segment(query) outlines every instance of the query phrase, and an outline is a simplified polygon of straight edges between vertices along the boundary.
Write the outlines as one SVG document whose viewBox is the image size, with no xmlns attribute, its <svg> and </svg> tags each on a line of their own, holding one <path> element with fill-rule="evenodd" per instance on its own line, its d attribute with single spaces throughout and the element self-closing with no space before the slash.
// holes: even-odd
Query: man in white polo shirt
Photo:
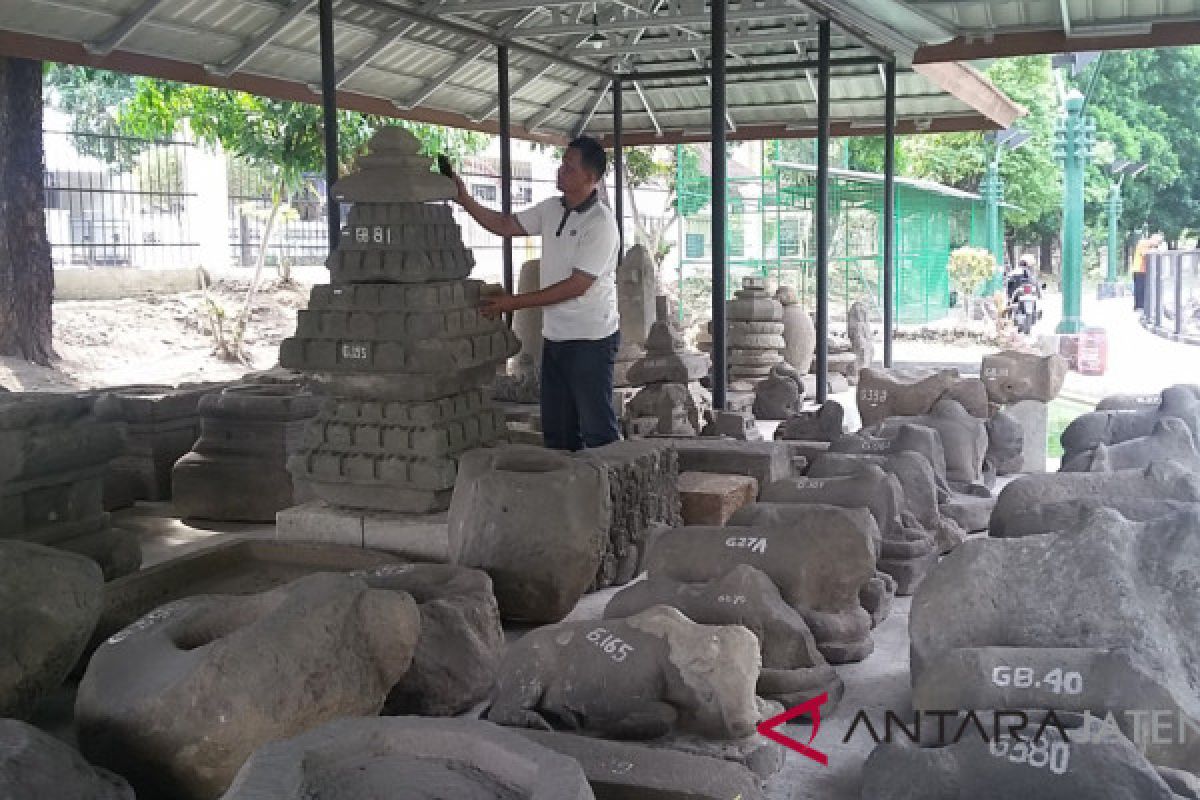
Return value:
<svg viewBox="0 0 1200 800">
<path fill-rule="evenodd" d="M 614 362 L 619 346 L 619 322 L 615 276 L 619 252 L 617 223 L 611 210 L 598 199 L 607 163 L 605 152 L 595 139 L 580 136 L 568 145 L 557 173 L 557 188 L 564 194 L 509 216 L 478 204 L 459 178 L 457 200 L 481 226 L 499 236 L 542 236 L 540 290 L 517 295 L 496 295 L 483 302 L 482 313 L 491 318 L 518 309 L 542 307 L 544 343 L 541 370 L 541 420 L 546 447 L 571 451 L 608 444 L 619 438 L 616 414 L 612 404 Z"/>
</svg>

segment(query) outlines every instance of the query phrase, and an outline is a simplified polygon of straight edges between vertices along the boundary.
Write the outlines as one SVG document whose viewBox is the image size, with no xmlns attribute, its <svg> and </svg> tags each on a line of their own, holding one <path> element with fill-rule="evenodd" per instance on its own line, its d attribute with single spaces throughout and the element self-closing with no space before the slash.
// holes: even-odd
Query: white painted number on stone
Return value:
<svg viewBox="0 0 1200 800">
<path fill-rule="evenodd" d="M 797 488 L 820 489 L 824 487 L 826 482 L 825 480 L 805 478 L 799 478 L 795 480 Z"/>
<path fill-rule="evenodd" d="M 369 243 L 380 244 L 390 244 L 392 241 L 392 232 L 390 227 L 377 225 L 375 226 L 356 226 L 354 233 L 356 242 L 363 244 Z"/>
<path fill-rule="evenodd" d="M 1053 774 L 1062 775 L 1067 772 L 1070 759 L 1070 749 L 1067 743 L 1055 741 L 1051 742 L 1045 736 L 1034 740 L 1020 740 L 996 739 L 989 744 L 990 753 L 999 758 L 1006 758 L 1011 762 L 1017 764 L 1027 764 L 1031 767 L 1040 769 L 1048 767 Z"/>
<path fill-rule="evenodd" d="M 1077 671 L 1066 671 L 1056 668 L 1038 678 L 1032 667 L 1023 667 L 997 666 L 992 670 L 991 679 L 994 685 L 1003 688 L 1012 687 L 1018 689 L 1040 689 L 1044 687 L 1054 694 L 1067 694 L 1074 695 L 1081 694 L 1083 690 L 1083 676 Z"/>
<path fill-rule="evenodd" d="M 864 401 L 873 404 L 881 404 L 887 402 L 888 392 L 886 389 L 863 389 L 861 393 Z"/>
<path fill-rule="evenodd" d="M 106 640 L 108 644 L 118 644 L 134 634 L 148 629 L 167 619 L 175 613 L 176 607 L 173 603 L 150 612 Z"/>
<path fill-rule="evenodd" d="M 612 766 L 611 771 L 614 774 L 624 775 L 629 773 L 634 769 L 635 764 L 631 762 L 617 762 Z"/>
<path fill-rule="evenodd" d="M 367 360 L 369 357 L 369 347 L 365 344 L 358 344 L 344 343 L 342 346 L 342 356 L 343 360 Z"/>
<path fill-rule="evenodd" d="M 743 595 L 721 595 L 717 598 L 719 603 L 734 605 L 746 604 L 746 597 Z"/>
<path fill-rule="evenodd" d="M 1004 367 L 989 367 L 984 370 L 984 378 L 1000 378 L 1009 376 L 1009 369 Z"/>
<path fill-rule="evenodd" d="M 586 635 L 586 639 L 598 647 L 616 663 L 623 662 L 634 649 L 632 645 L 625 642 L 620 638 L 607 631 L 607 629 L 601 627 L 592 630 Z"/>
<path fill-rule="evenodd" d="M 758 553 L 765 553 L 767 548 L 767 539 L 764 537 L 731 537 L 726 540 L 726 547 L 735 548 L 749 549 L 753 552 Z"/>
</svg>

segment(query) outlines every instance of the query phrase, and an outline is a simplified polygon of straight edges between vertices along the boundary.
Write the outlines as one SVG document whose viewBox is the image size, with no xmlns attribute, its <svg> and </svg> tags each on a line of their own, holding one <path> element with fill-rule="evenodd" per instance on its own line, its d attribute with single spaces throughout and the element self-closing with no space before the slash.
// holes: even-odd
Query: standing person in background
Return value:
<svg viewBox="0 0 1200 800">
<path fill-rule="evenodd" d="M 1161 233 L 1153 236 L 1141 238 L 1135 247 L 1130 266 L 1134 285 L 1134 310 L 1143 310 L 1145 302 L 1146 254 L 1159 248 L 1165 240 Z"/>
<path fill-rule="evenodd" d="M 541 369 L 541 420 L 546 447 L 571 451 L 602 446 L 619 439 L 619 427 L 612 402 L 614 364 L 619 345 L 619 324 L 616 282 L 619 242 L 617 224 L 612 211 L 600 201 L 608 159 L 601 145 L 591 137 L 579 137 L 568 144 L 557 174 L 557 187 L 563 196 L 550 198 L 535 206 L 510 215 L 484 207 L 471 196 L 461 178 L 455 177 L 458 187 L 457 201 L 482 227 L 499 236 L 542 236 L 541 290 L 522 294 L 491 296 L 482 303 L 482 313 L 489 318 L 520 309 L 543 307 L 543 351 Z"/>
</svg>

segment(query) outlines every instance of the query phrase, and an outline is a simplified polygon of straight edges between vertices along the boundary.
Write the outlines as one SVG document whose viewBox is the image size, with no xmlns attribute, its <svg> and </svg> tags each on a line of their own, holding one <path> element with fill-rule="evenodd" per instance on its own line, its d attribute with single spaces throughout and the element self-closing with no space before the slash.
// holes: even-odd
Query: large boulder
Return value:
<svg viewBox="0 0 1200 800">
<path fill-rule="evenodd" d="M 1066 459 L 1101 445 L 1112 445 L 1151 435 L 1162 421 L 1171 417 L 1184 421 L 1194 443 L 1200 445 L 1200 397 L 1193 386 L 1179 385 L 1163 390 L 1160 401 L 1154 407 L 1139 406 L 1134 410 L 1100 410 L 1079 416 L 1068 425 L 1061 435 L 1061 442 Z"/>
<path fill-rule="evenodd" d="M 837 453 L 875 455 L 887 455 L 910 451 L 923 456 L 934 471 L 939 488 L 947 492 L 946 459 L 940 434 L 932 428 L 920 425 L 906 423 L 899 426 L 894 433 L 890 432 L 887 436 L 876 435 L 866 430 L 838 437 L 831 441 L 830 452 Z"/>
<path fill-rule="evenodd" d="M 692 526 L 665 531 L 657 538 L 647 557 L 646 568 L 650 578 L 664 577 L 686 582 L 701 582 L 719 578 L 736 564 L 748 564 L 769 575 L 786 602 L 802 614 L 825 658 L 834 664 L 860 660 L 872 652 L 871 621 L 860 600 L 860 593 L 874 579 L 879 537 L 879 532 L 868 510 L 835 508 L 830 506 L 806 506 L 802 524 L 793 516 L 771 515 L 770 510 L 750 506 L 737 511 L 727 527 Z"/>
<path fill-rule="evenodd" d="M 768 576 L 751 566 L 739 564 L 719 579 L 698 583 L 686 583 L 662 577 L 637 582 L 619 592 L 608 603 L 603 616 L 608 619 L 630 617 L 657 605 L 674 607 L 694 622 L 706 625 L 742 625 L 756 635 L 759 644 L 762 666 L 757 685 L 757 694 L 791 707 L 826 692 L 835 705 L 845 690 L 841 680 L 822 656 L 803 617 L 783 600 L 778 589 Z"/>
<path fill-rule="evenodd" d="M 927 578 L 914 599 L 910 624 L 914 709 L 1051 709 L 1115 717 L 1123 732 L 1143 745 L 1152 764 L 1193 771 L 1200 765 L 1200 738 L 1139 736 L 1136 710 L 1165 710 L 1174 725 L 1200 727 L 1200 698 L 1194 688 L 1200 680 L 1200 641 L 1193 635 L 1200 620 L 1200 591 L 1195 565 L 1200 562 L 1200 508 L 1145 523 L 1133 523 L 1108 508 L 1091 511 L 1073 527 L 1060 533 L 1014 539 L 979 538 L 968 542 L 949 555 Z"/>
<path fill-rule="evenodd" d="M 245 596 L 194 596 L 161 607 L 112 637 L 94 653 L 79 687 L 75 711 L 80 745 L 89 759 L 122 774 L 141 792 L 166 795 L 176 800 L 213 800 L 226 789 L 245 760 L 257 747 L 338 717 L 378 714 L 389 692 L 409 668 L 420 630 L 420 615 L 412 598 L 400 592 L 370 589 L 361 578 L 321 572 L 261 594 Z"/>
<path fill-rule="evenodd" d="M 1159 420 L 1150 434 L 1111 445 L 1099 444 L 1094 449 L 1065 456 L 1060 470 L 1067 472 L 1084 471 L 1101 472 L 1143 468 L 1156 461 L 1173 461 L 1195 471 L 1200 471 L 1200 456 L 1186 423 L 1177 418 L 1169 417 Z"/>
<path fill-rule="evenodd" d="M 946 477 L 951 484 L 979 484 L 983 479 L 984 473 L 983 468 L 988 446 L 988 436 L 984 420 L 971 414 L 956 400 L 944 399 L 937 403 L 929 414 L 915 417 L 889 417 L 869 431 L 887 437 L 897 436 L 904 425 L 917 425 L 931 428 L 937 431 L 941 440 L 946 464 Z"/>
<path fill-rule="evenodd" d="M 0 719 L 0 796 L 6 800 L 124 800 L 135 800 L 134 792 L 124 779 L 101 768 L 92 767 L 80 754 L 64 743 L 31 725 L 13 719 Z"/>
<path fill-rule="evenodd" d="M 628 618 L 561 623 L 536 629 L 509 646 L 499 674 L 493 701 L 486 718 L 503 725 L 544 729 L 560 728 L 597 733 L 610 738 L 653 739 L 673 733 L 691 734 L 726 741 L 751 736 L 757 723 L 755 689 L 759 671 L 759 647 L 755 636 L 743 626 L 699 626 L 671 607 L 656 606 Z"/>
<path fill-rule="evenodd" d="M 607 468 L 597 460 L 529 446 L 509 446 L 467 452 L 460 460 L 457 481 L 449 513 L 449 542 L 451 562 L 484 570 L 491 576 L 502 618 L 543 623 L 563 620 L 595 579 L 608 540 L 612 510 Z"/>
<path fill-rule="evenodd" d="M 1091 720 L 1086 733 L 1065 727 L 1066 737 L 1053 725 L 1039 736 L 1027 731 L 1022 742 L 1005 733 L 988 743 L 973 735 L 940 747 L 918 747 L 907 744 L 882 744 L 874 750 L 864 766 L 862 800 L 1008 800 L 1015 797 L 1043 800 L 1127 800 L 1187 800 L 1196 794 L 1177 793 L 1124 735 L 1098 720 Z"/>
<path fill-rule="evenodd" d="M 14 540 L 0 540 L 0 642 L 5 643 L 0 649 L 0 717 L 27 717 L 40 696 L 59 686 L 83 652 L 102 610 L 104 580 L 100 567 L 90 559 L 60 550 Z"/>
<path fill-rule="evenodd" d="M 293 738 L 266 744 L 249 759 L 222 800 L 372 800 L 390 798 L 477 800 L 506 800 L 517 797 L 532 800 L 594 800 L 582 768 L 575 761 L 536 744 L 518 734 L 478 720 L 394 717 L 337 719 Z"/>
<path fill-rule="evenodd" d="M 961 377 L 956 369 L 931 370 L 920 368 L 903 368 L 881 369 L 867 367 L 860 372 L 856 398 L 863 427 L 870 427 L 889 417 L 924 415 L 930 413 L 942 399 L 955 399 L 972 415 L 982 419 L 988 416 L 988 401 L 986 389 L 980 379 Z"/>
<path fill-rule="evenodd" d="M 1174 462 L 1156 462 L 1140 470 L 1123 470 L 1112 472 L 1073 472 L 1023 476 L 1011 482 L 1000 492 L 991 515 L 989 534 L 995 537 L 1011 537 L 1058 531 L 1072 526 L 1083 510 L 1102 507 L 1112 508 L 1131 520 L 1144 521 L 1171 513 L 1188 504 L 1200 504 L 1200 475 Z"/>
<path fill-rule="evenodd" d="M 1068 361 L 1060 355 L 1054 354 L 1045 356 L 1008 350 L 984 356 L 981 368 L 981 377 L 986 388 L 988 398 L 992 403 L 1006 405 L 1025 400 L 1036 400 L 1047 403 L 1053 400 L 1061 390 L 1068 370 Z"/>
<path fill-rule="evenodd" d="M 504 636 L 491 579 L 482 571 L 449 565 L 412 563 L 385 565 L 360 573 L 369 587 L 408 593 L 417 603 L 420 616 L 420 631 L 410 668 L 388 696 L 383 713 L 398 715 L 448 716 L 464 712 L 487 697 L 503 652 Z"/>
</svg>

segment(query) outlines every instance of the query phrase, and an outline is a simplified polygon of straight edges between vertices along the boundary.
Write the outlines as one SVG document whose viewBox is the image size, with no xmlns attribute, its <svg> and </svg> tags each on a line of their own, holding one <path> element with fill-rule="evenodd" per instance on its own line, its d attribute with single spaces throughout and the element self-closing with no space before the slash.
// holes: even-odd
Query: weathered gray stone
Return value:
<svg viewBox="0 0 1200 800">
<path fill-rule="evenodd" d="M 723 526 L 736 510 L 755 501 L 759 494 L 757 481 L 749 476 L 694 472 L 680 474 L 678 482 L 683 524 Z"/>
<path fill-rule="evenodd" d="M 872 366 L 874 359 L 874 338 L 868 306 L 860 300 L 856 300 L 850 307 L 847 314 L 847 334 L 852 351 L 855 357 L 856 373 L 864 368 Z"/>
<path fill-rule="evenodd" d="M 411 132 L 397 125 L 381 127 L 370 139 L 368 154 L 359 156 L 356 171 L 339 179 L 333 188 L 338 197 L 345 200 L 382 203 L 394 201 L 401 198 L 414 202 L 449 200 L 455 196 L 454 182 L 440 174 L 429 171 L 428 158 L 417 155 L 419 143 Z"/>
<path fill-rule="evenodd" d="M 542 307 L 520 309 L 514 312 L 512 329 L 520 344 L 520 352 L 508 363 L 508 372 L 497 376 L 492 388 L 492 396 L 499 402 L 537 403 L 540 399 L 540 377 L 543 343 L 542 331 L 543 317 Z M 533 259 L 523 263 L 519 271 L 516 291 L 521 294 L 540 290 L 540 259 Z"/>
<path fill-rule="evenodd" d="M 1025 463 L 1024 449 L 1026 438 L 1022 424 L 1016 416 L 1004 409 L 998 409 L 985 423 L 988 439 L 988 446 L 985 458 L 985 473 L 993 473 L 997 475 L 1007 475 L 1020 472 Z"/>
<path fill-rule="evenodd" d="M 692 471 L 747 475 L 756 479 L 760 488 L 774 481 L 790 476 L 793 472 L 788 446 L 782 442 L 744 442 L 709 438 L 692 440 L 684 439 L 673 440 L 673 445 L 678 454 L 680 472 Z"/>
<path fill-rule="evenodd" d="M 16 720 L 0 719 L 0 796 L 10 800 L 123 800 L 135 800 L 134 793 L 124 779 L 103 769 L 93 767 L 77 752 L 64 743 L 32 726 Z"/>
<path fill-rule="evenodd" d="M 941 440 L 946 466 L 946 478 L 952 484 L 978 484 L 983 478 L 983 469 L 988 443 L 988 436 L 983 418 L 972 416 L 958 401 L 944 399 L 937 402 L 930 414 L 913 417 L 890 417 L 867 431 L 889 438 L 899 433 L 904 425 L 920 425 L 936 430 Z"/>
<path fill-rule="evenodd" d="M 653 383 L 642 388 L 627 404 L 624 417 L 628 435 L 697 436 L 701 427 L 701 407 L 696 402 L 694 393 L 687 385 L 676 383 Z"/>
<path fill-rule="evenodd" d="M 610 600 L 604 614 L 606 619 L 630 617 L 658 604 L 673 607 L 695 622 L 707 625 L 742 625 L 756 635 L 760 649 L 762 666 L 757 685 L 757 694 L 792 707 L 823 693 L 828 693 L 833 708 L 844 693 L 842 681 L 821 654 L 803 617 L 783 600 L 777 587 L 767 575 L 749 565 L 739 565 L 717 579 L 701 583 L 684 583 L 669 578 L 657 577 L 635 583 L 620 592 Z"/>
<path fill-rule="evenodd" d="M 1149 800 L 1183 800 L 1187 795 L 1177 794 L 1121 733 L 1095 719 L 1085 735 L 1081 729 L 1066 729 L 1068 742 L 1053 724 L 1035 741 L 1036 730 L 1023 732 L 1019 743 L 1006 733 L 993 743 L 984 742 L 980 736 L 967 734 L 958 742 L 939 747 L 919 747 L 907 744 L 879 744 L 864 765 L 862 800 L 957 800 L 967 798 L 982 800 L 1007 800 L 1016 796 L 1044 800 L 1123 800 L 1128 797 Z M 946 727 L 953 730 L 959 724 L 953 720 Z M 1044 715 L 1034 713 L 1029 716 L 1040 721 Z M 1010 716 L 1006 722 L 1016 724 Z"/>
<path fill-rule="evenodd" d="M 1154 410 L 1161 404 L 1162 398 L 1161 392 L 1142 394 L 1121 394 L 1106 396 L 1095 407 L 1095 411 L 1133 411 Z"/>
<path fill-rule="evenodd" d="M 693 734 L 718 740 L 739 739 L 753 734 L 757 720 L 755 689 L 760 667 L 758 641 L 744 626 L 699 626 L 671 607 L 657 606 L 628 618 L 564 623 L 535 629 L 508 647 L 487 718 L 500 724 L 522 727 L 589 731 L 613 738 L 652 739 L 674 733 Z"/>
<path fill-rule="evenodd" d="M 1101 472 L 1143 468 L 1156 461 L 1175 461 L 1193 470 L 1200 471 L 1200 456 L 1186 424 L 1178 418 L 1167 417 L 1159 420 L 1150 434 L 1110 445 L 1099 444 L 1092 450 L 1079 452 L 1064 457 L 1061 470 L 1065 472 L 1086 471 Z"/>
<path fill-rule="evenodd" d="M 748 564 L 767 574 L 779 588 L 784 600 L 803 615 L 825 658 L 834 664 L 863 659 L 873 648 L 870 617 L 861 604 L 860 592 L 874 578 L 879 534 L 869 511 L 821 506 L 805 506 L 802 522 L 793 516 L 772 515 L 771 510 L 758 504 L 741 509 L 724 528 L 693 526 L 666 531 L 657 538 L 647 557 L 646 569 L 651 578 L 664 577 L 687 582 L 700 582 L 719 578 L 735 564 Z"/>
<path fill-rule="evenodd" d="M 344 545 L 383 551 L 422 561 L 444 562 L 448 560 L 448 528 L 446 511 L 426 514 L 411 514 L 342 508 L 319 502 L 312 502 L 282 510 L 276 516 L 275 539 L 280 542 L 296 542 Z"/>
<path fill-rule="evenodd" d="M 815 353 L 816 343 L 816 334 L 815 327 L 807 310 L 800 305 L 794 289 L 787 286 L 782 286 L 777 289 L 776 298 L 783 306 L 783 329 L 782 333 L 785 343 L 783 354 L 786 361 L 798 372 L 802 375 L 809 373 Z"/>
<path fill-rule="evenodd" d="M 520 733 L 537 744 L 571 758 L 581 765 L 598 800 L 729 800 L 734 797 L 743 800 L 764 800 L 759 778 L 745 767 L 716 758 L 694 755 L 669 749 L 562 733 L 522 729 Z"/>
<path fill-rule="evenodd" d="M 774 439 L 833 442 L 843 435 L 844 417 L 844 409 L 837 401 L 829 400 L 813 411 L 799 412 L 788 417 L 777 427 L 774 435 Z"/>
<path fill-rule="evenodd" d="M 996 500 L 989 490 L 982 486 L 973 486 L 962 492 L 952 492 L 949 498 L 940 502 L 939 509 L 942 515 L 952 520 L 962 529 L 969 533 L 981 532 L 987 529 Z"/>
<path fill-rule="evenodd" d="M 255 596 L 195 596 L 163 606 L 109 639 L 94 653 L 79 688 L 75 710 L 80 743 L 88 758 L 125 776 L 140 792 L 159 793 L 182 800 L 213 800 L 225 790 L 246 758 L 259 746 L 337 717 L 379 713 L 388 691 L 409 668 L 421 623 L 414 601 L 403 593 L 369 589 L 361 578 L 319 573 Z"/>
<path fill-rule="evenodd" d="M 981 375 L 990 401 L 997 404 L 1006 405 L 1025 400 L 1036 400 L 1046 403 L 1051 402 L 1061 390 L 1068 370 L 1068 361 L 1060 355 L 1055 354 L 1044 356 L 1010 350 L 984 355 L 981 367 Z"/>
<path fill-rule="evenodd" d="M 946 490 L 946 462 L 940 434 L 934 429 L 924 426 L 905 423 L 900 425 L 892 435 L 880 436 L 864 430 L 834 438 L 829 451 L 850 454 L 887 455 L 910 451 L 920 455 L 931 465 L 940 489 Z"/>
<path fill-rule="evenodd" d="M 1140 744 L 1153 764 L 1194 771 L 1200 763 L 1200 739 L 1146 736 L 1128 710 L 1165 709 L 1174 724 L 1200 725 L 1200 699 L 1194 690 L 1200 670 L 1200 644 L 1191 633 L 1200 610 L 1194 567 L 1200 557 L 1200 508 L 1145 523 L 1132 523 L 1110 509 L 1097 509 L 1066 531 L 1016 540 L 985 538 L 969 541 L 948 556 L 926 580 L 914 599 L 911 615 L 913 706 L 918 709 L 995 709 L 1050 708 L 1103 715 L 1113 712 L 1122 731 Z"/>
<path fill-rule="evenodd" d="M 1099 411 L 1082 415 L 1074 420 L 1062 433 L 1061 440 L 1064 451 L 1064 461 L 1100 445 L 1113 445 L 1152 434 L 1160 421 L 1173 417 L 1183 421 L 1187 425 L 1194 443 L 1200 444 L 1200 398 L 1192 386 L 1179 385 L 1163 390 L 1160 402 L 1157 407 L 1135 411 Z"/>
<path fill-rule="evenodd" d="M 593 582 L 609 543 L 612 513 L 607 467 L 596 459 L 525 446 L 508 446 L 468 452 L 462 459 L 448 519 L 451 563 L 483 569 L 491 576 L 503 619 L 537 622 L 561 621 Z"/>
<path fill-rule="evenodd" d="M 706 414 L 707 423 L 700 434 L 705 437 L 726 437 L 737 441 L 748 442 L 762 441 L 763 437 L 756 424 L 753 413 L 743 412 L 712 410 Z"/>
<path fill-rule="evenodd" d="M 427 800 L 450 798 L 457 800 L 505 800 L 518 797 L 530 800 L 594 800 L 580 764 L 511 731 L 477 720 L 392 717 L 335 720 L 293 738 L 266 744 L 249 759 L 222 800 L 373 800 L 390 796 Z"/>
<path fill-rule="evenodd" d="M 373 568 L 358 574 L 372 588 L 406 592 L 417 602 L 420 619 L 420 631 L 410 668 L 388 694 L 383 713 L 394 715 L 448 716 L 464 712 L 486 698 L 493 684 L 504 646 L 504 635 L 490 577 L 481 571 L 446 565 L 426 564 L 393 564 Z"/>
<path fill-rule="evenodd" d="M 772 368 L 770 375 L 756 386 L 753 413 L 756 419 L 784 420 L 801 412 L 804 396 L 801 376 L 795 370 L 785 363 Z"/>
<path fill-rule="evenodd" d="M 1036 400 L 1023 400 L 1007 407 L 1006 411 L 1019 421 L 1024 435 L 1024 443 L 1022 447 L 1022 464 L 1017 471 L 1022 473 L 1045 472 L 1047 468 L 1048 444 L 1049 408 L 1047 404 Z"/>
<path fill-rule="evenodd" d="M 103 576 L 98 565 L 89 559 L 59 550 L 19 541 L 0 540 L 0 640 L 5 643 L 0 649 L 0 717 L 27 717 L 42 694 L 58 687 L 82 653 L 101 613 Z"/>
<path fill-rule="evenodd" d="M 996 537 L 1011 537 L 1056 531 L 1071 527 L 1083 510 L 1103 507 L 1112 508 L 1128 518 L 1143 521 L 1174 512 L 1182 505 L 1200 504 L 1200 475 L 1172 462 L 1159 462 L 1142 469 L 1100 473 L 1078 472 L 1023 476 L 1011 482 L 1000 492 L 990 518 L 989 535 Z"/>
<path fill-rule="evenodd" d="M 666 382 L 686 384 L 698 380 L 708 374 L 709 360 L 706 355 L 688 350 L 682 335 L 675 327 L 673 319 L 663 318 L 654 322 L 645 341 L 646 355 L 630 367 L 627 378 L 632 385 L 643 385 Z"/>
<path fill-rule="evenodd" d="M 946 398 L 956 400 L 972 415 L 985 420 L 989 414 L 986 389 L 979 379 L 961 377 L 956 369 L 931 370 L 915 368 L 880 369 L 869 367 L 860 372 L 856 398 L 863 426 L 870 427 L 889 417 L 908 416 L 919 416 L 931 413 L 940 400 Z"/>
</svg>

